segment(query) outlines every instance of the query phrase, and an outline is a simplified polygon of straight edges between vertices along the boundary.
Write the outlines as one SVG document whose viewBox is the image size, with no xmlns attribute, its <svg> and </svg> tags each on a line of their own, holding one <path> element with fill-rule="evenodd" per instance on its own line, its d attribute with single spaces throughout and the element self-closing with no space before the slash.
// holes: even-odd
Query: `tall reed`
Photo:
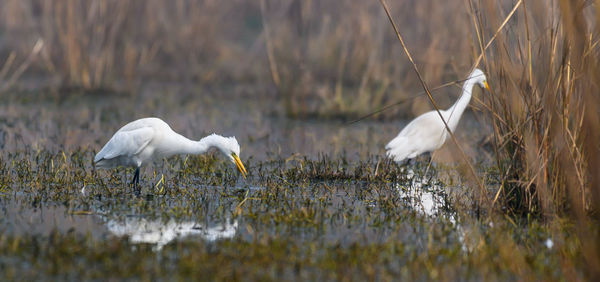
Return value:
<svg viewBox="0 0 600 282">
<path fill-rule="evenodd" d="M 193 0 L 166 1 L 160 0 L 136 1 L 128 0 L 8 0 L 0 2 L 0 62 L 9 59 L 12 53 L 19 59 L 27 56 L 36 40 L 43 40 L 42 58 L 32 65 L 28 73 L 43 78 L 48 77 L 57 78 L 59 86 L 74 86 L 88 89 L 99 88 L 118 88 L 137 84 L 140 79 L 170 81 L 198 81 L 210 83 L 220 83 L 235 79 L 239 81 L 255 79 L 265 73 L 261 64 L 254 64 L 251 58 L 255 57 L 263 51 L 252 46 L 257 45 L 260 23 L 260 16 L 257 4 L 246 1 L 231 1 L 224 5 L 215 1 Z"/>
<path fill-rule="evenodd" d="M 600 17 L 600 13 L 594 16 L 594 6 L 585 6 L 583 1 L 524 1 L 510 27 L 499 38 L 489 51 L 484 62 L 493 86 L 490 98 L 498 165 L 502 177 L 497 196 L 510 213 L 551 215 L 568 213 L 597 215 L 600 179 L 596 171 L 599 163 L 600 123 L 598 112 L 600 104 L 600 74 L 599 70 L 600 54 L 596 39 L 598 31 L 594 22 Z M 493 26 L 497 26 L 502 19 L 494 17 L 503 13 L 502 7 L 487 2 L 480 6 L 473 5 L 473 16 L 483 41 L 489 38 Z"/>
</svg>

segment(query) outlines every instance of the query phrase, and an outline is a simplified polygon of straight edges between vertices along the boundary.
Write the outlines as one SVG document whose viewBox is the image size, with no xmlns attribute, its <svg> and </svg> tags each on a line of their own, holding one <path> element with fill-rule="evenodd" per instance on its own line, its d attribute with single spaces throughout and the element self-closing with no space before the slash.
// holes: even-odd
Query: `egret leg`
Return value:
<svg viewBox="0 0 600 282">
<path fill-rule="evenodd" d="M 431 153 L 427 153 L 428 164 L 425 172 L 424 177 L 427 177 L 429 170 L 432 164 L 432 161 L 433 153 L 429 152 Z"/>
<path fill-rule="evenodd" d="M 139 195 L 141 191 L 140 192 L 141 188 L 139 184 L 140 176 L 140 170 L 139 166 L 136 170 L 136 176 L 137 174 L 136 181 L 136 185 L 135 185 L 137 189 L 136 192 Z"/>
<path fill-rule="evenodd" d="M 131 182 L 130 185 L 133 185 L 134 191 L 135 189 L 136 195 L 138 195 L 139 197 L 140 192 L 139 185 L 139 181 L 140 167 L 136 168 L 134 175 L 134 177 Z"/>
</svg>

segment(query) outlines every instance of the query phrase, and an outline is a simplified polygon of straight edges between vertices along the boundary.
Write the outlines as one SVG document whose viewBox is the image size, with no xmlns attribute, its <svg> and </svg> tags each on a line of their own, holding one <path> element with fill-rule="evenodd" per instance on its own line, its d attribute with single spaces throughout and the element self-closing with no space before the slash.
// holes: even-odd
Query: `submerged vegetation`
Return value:
<svg viewBox="0 0 600 282">
<path fill-rule="evenodd" d="M 285 1 L 123 0 L 62 1 L 6 0 L 0 2 L 0 252 L 0 273 L 10 279 L 186 278 L 275 280 L 280 278 L 359 280 L 424 279 L 479 280 L 533 279 L 556 280 L 592 279 L 600 277 L 600 249 L 598 215 L 600 197 L 600 78 L 599 9 L 597 1 L 536 0 L 476 1 L 389 1 L 389 12 L 399 34 L 395 34 L 380 1 Z M 133 197 L 126 184 L 132 170 L 97 171 L 90 158 L 115 130 L 128 121 L 145 116 L 160 116 L 185 136 L 198 137 L 214 132 L 238 138 L 250 177 L 245 182 L 216 156 L 173 158 L 143 174 L 144 198 Z M 421 159 L 401 167 L 383 158 L 383 147 L 402 127 L 404 120 L 431 109 L 430 103 L 446 109 L 458 88 L 436 86 L 457 84 L 475 66 L 486 72 L 491 92 L 474 93 L 472 107 L 460 123 L 454 139 L 433 155 L 433 162 Z M 394 106 L 354 125 L 343 123 L 397 102 Z M 421 93 L 423 88 L 436 89 L 429 98 Z M 416 65 L 405 59 L 410 53 Z M 403 37 L 406 49 L 396 40 Z"/>
<path fill-rule="evenodd" d="M 521 277 L 536 279 L 578 278 L 586 274 L 579 259 L 582 251 L 570 225 L 546 226 L 534 222 L 524 225 L 499 219 L 479 218 L 456 212 L 450 192 L 454 186 L 436 180 L 438 173 L 431 169 L 428 176 L 422 175 L 423 167 L 386 165 L 375 158 L 353 164 L 327 157 L 316 160 L 299 159 L 287 164 L 267 161 L 252 164 L 248 181 L 243 182 L 229 165 L 210 156 L 170 159 L 164 171 L 167 180 L 161 185 L 153 185 L 161 176 L 147 177 L 142 180 L 150 196 L 135 198 L 126 184 L 130 170 L 100 176 L 90 165 L 93 152 L 76 151 L 72 153 L 16 153 L 1 161 L 3 186 L 0 198 L 5 215 L 1 220 L 0 249 L 3 255 L 0 260 L 3 276 L 10 279 L 41 278 L 139 278 L 143 279 L 200 277 L 208 279 L 399 279 L 507 279 Z M 407 176 L 402 170 L 415 171 Z"/>
</svg>

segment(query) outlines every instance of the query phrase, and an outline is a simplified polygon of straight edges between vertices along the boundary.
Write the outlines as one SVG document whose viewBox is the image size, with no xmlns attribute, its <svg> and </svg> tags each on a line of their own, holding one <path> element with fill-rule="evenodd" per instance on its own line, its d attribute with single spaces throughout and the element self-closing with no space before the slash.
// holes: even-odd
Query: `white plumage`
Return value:
<svg viewBox="0 0 600 282">
<path fill-rule="evenodd" d="M 193 141 L 173 131 L 168 124 L 158 118 L 142 118 L 129 123 L 118 130 L 94 158 L 94 162 L 97 167 L 104 168 L 108 168 L 120 166 L 135 167 L 136 171 L 132 183 L 136 188 L 139 181 L 139 168 L 155 160 L 164 158 L 178 154 L 200 154 L 209 150 L 210 148 L 215 147 L 234 163 L 238 168 L 244 177 L 247 172 L 239 158 L 240 151 L 240 147 L 235 137 L 225 137 L 215 134 L 203 138 L 199 141 Z"/>
<path fill-rule="evenodd" d="M 386 155 L 390 158 L 397 162 L 413 158 L 423 153 L 431 152 L 441 147 L 445 142 L 448 136 L 448 133 L 442 120 L 436 111 L 430 111 L 419 116 L 413 120 L 405 127 L 401 130 L 399 134 L 386 145 Z M 489 89 L 484 73 L 480 69 L 475 69 L 469 76 L 463 86 L 463 93 L 456 103 L 447 110 L 440 110 L 440 112 L 452 132 L 454 132 L 462 115 L 468 104 L 471 98 L 473 86 L 477 84 L 484 88 Z"/>
</svg>

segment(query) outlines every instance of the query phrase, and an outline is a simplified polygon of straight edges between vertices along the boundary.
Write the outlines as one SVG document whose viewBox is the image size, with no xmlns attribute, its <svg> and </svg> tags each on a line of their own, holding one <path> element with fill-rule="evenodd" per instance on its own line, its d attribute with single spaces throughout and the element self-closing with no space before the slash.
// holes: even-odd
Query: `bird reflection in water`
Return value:
<svg viewBox="0 0 600 282">
<path fill-rule="evenodd" d="M 444 188 L 431 182 L 436 182 L 425 177 L 415 175 L 415 173 L 412 169 L 408 169 L 407 174 L 407 178 L 411 180 L 408 186 L 397 184 L 396 189 L 402 198 L 405 200 L 408 207 L 423 215 L 431 217 L 442 215 L 448 215 L 452 223 L 454 223 L 454 213 L 448 209 L 449 204 L 447 201 Z"/>
<path fill-rule="evenodd" d="M 237 221 L 230 222 L 228 219 L 223 223 L 208 227 L 206 225 L 191 221 L 177 222 L 172 219 L 166 222 L 159 220 L 149 220 L 144 218 L 134 217 L 130 217 L 123 220 L 118 220 L 112 219 L 107 221 L 107 228 L 113 235 L 121 237 L 128 236 L 131 243 L 144 243 L 155 244 L 154 250 L 160 251 L 165 245 L 174 240 L 181 239 L 191 236 L 199 236 L 204 240 L 210 242 L 225 239 L 233 238 L 237 231 L 238 225 Z"/>
</svg>

